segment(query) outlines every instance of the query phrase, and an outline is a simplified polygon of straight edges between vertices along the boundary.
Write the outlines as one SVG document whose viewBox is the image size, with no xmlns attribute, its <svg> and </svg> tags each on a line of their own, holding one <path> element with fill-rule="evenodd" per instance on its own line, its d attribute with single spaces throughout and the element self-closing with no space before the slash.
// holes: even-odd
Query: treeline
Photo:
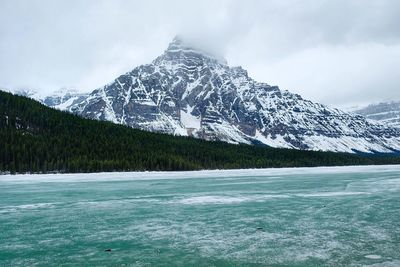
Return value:
<svg viewBox="0 0 400 267">
<path fill-rule="evenodd" d="M 51 109 L 31 99 L 0 91 L 0 172 L 22 173 L 27 172 L 85 172 L 161 170 L 165 171 L 180 170 L 283 167 L 349 165 L 376 164 L 400 164 L 400 157 L 379 156 L 379 157 L 364 156 L 342 153 L 305 151 L 243 145 L 234 145 L 221 142 L 212 142 L 186 137 L 178 137 L 169 135 L 146 132 L 107 122 L 84 119 L 69 113 Z"/>
</svg>

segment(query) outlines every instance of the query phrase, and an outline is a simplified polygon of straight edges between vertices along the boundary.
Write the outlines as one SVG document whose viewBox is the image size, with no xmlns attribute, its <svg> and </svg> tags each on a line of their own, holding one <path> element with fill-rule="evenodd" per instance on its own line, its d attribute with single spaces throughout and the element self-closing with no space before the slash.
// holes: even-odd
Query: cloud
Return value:
<svg viewBox="0 0 400 267">
<path fill-rule="evenodd" d="M 27 87 L 50 91 L 63 87 L 72 87 L 90 91 L 109 82 L 119 75 L 130 70 L 140 64 L 148 63 L 162 52 L 176 34 L 182 35 L 210 51 L 225 56 L 230 64 L 243 66 L 259 81 L 280 85 L 281 89 L 289 89 L 313 100 L 333 105 L 343 105 L 350 103 L 377 101 L 387 98 L 400 98 L 398 87 L 400 83 L 395 71 L 399 67 L 400 17 L 397 13 L 400 8 L 400 2 L 388 0 L 339 0 L 335 1 L 291 0 L 286 1 L 272 0 L 267 1 L 259 0 L 184 1 L 174 0 L 168 1 L 88 0 L 84 1 L 56 0 L 5 0 L 0 2 L 0 86 L 11 88 Z"/>
<path fill-rule="evenodd" d="M 309 99 L 337 106 L 346 106 L 369 103 L 379 100 L 399 99 L 399 81 L 397 68 L 400 64 L 400 45 L 392 46 L 387 46 L 380 44 L 359 44 L 352 46 L 320 46 L 300 51 L 271 64 L 265 64 L 261 63 L 252 65 L 251 73 L 260 80 L 267 80 L 273 84 L 277 84 L 281 87 L 300 94 Z"/>
</svg>

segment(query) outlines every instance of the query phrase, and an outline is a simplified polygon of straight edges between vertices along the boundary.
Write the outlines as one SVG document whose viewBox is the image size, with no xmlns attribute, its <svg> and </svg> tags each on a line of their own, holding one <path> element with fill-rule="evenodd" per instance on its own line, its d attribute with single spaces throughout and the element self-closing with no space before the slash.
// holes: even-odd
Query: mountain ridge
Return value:
<svg viewBox="0 0 400 267">
<path fill-rule="evenodd" d="M 350 112 L 364 116 L 369 119 L 381 122 L 389 126 L 394 127 L 400 128 L 400 101 L 391 100 L 393 101 L 385 101 L 374 103 L 361 107 L 353 108 Z"/>
<path fill-rule="evenodd" d="M 235 145 L 222 142 L 212 142 L 190 137 L 184 137 L 148 132 L 109 122 L 86 119 L 76 115 L 51 108 L 35 100 L 6 92 L 0 91 L 0 174 L 9 173 L 88 172 L 119 171 L 156 171 L 245 168 L 320 166 L 387 164 L 400 164 L 400 158 L 393 155 L 357 155 L 342 153 L 305 151 L 253 146 L 243 144 Z"/>
<path fill-rule="evenodd" d="M 242 67 L 229 67 L 225 61 L 221 60 L 187 44 L 180 38 L 175 38 L 164 53 L 148 64 L 139 66 L 117 78 L 108 84 L 95 90 L 78 101 L 64 107 L 64 109 L 87 118 L 110 121 L 149 131 L 195 137 L 207 140 L 217 140 L 233 143 L 260 144 L 274 147 L 343 152 L 361 152 L 365 153 L 378 152 L 384 153 L 400 151 L 400 130 L 367 120 L 362 116 L 351 114 L 304 99 L 299 95 L 280 90 L 278 86 L 273 86 L 253 80 Z"/>
</svg>

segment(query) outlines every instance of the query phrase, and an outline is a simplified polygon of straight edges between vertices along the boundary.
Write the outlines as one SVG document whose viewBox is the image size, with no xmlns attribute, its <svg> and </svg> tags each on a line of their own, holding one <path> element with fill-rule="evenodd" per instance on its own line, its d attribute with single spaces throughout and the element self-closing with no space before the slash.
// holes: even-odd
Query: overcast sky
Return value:
<svg viewBox="0 0 400 267">
<path fill-rule="evenodd" d="M 335 106 L 344 106 L 390 99 L 400 99 L 400 1 L 392 0 L 321 0 L 231 1 L 215 0 L 183 1 L 85 0 L 1 0 L 0 5 L 0 87 L 14 89 L 26 87 L 39 89 L 43 92 L 53 91 L 62 87 L 74 88 L 85 91 L 90 91 L 111 81 L 119 75 L 132 69 L 138 65 L 148 63 L 164 51 L 171 40 L 177 34 L 197 40 L 208 49 L 225 57 L 230 65 L 242 65 L 254 79 L 300 94 L 305 98 Z"/>
</svg>

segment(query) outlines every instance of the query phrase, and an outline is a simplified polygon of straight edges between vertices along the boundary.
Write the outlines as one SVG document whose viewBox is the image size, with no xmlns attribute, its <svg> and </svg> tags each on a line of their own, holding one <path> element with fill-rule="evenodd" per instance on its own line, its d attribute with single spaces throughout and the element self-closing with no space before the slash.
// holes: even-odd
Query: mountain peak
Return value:
<svg viewBox="0 0 400 267">
<path fill-rule="evenodd" d="M 189 54 L 193 54 L 200 58 L 205 57 L 214 60 L 223 65 L 227 65 L 227 61 L 223 56 L 219 55 L 212 49 L 196 38 L 183 37 L 180 35 L 175 36 L 165 52 L 164 55 L 174 55 L 173 58 L 176 58 L 176 55 L 179 55 L 179 57 L 185 57 L 189 55 Z"/>
</svg>

